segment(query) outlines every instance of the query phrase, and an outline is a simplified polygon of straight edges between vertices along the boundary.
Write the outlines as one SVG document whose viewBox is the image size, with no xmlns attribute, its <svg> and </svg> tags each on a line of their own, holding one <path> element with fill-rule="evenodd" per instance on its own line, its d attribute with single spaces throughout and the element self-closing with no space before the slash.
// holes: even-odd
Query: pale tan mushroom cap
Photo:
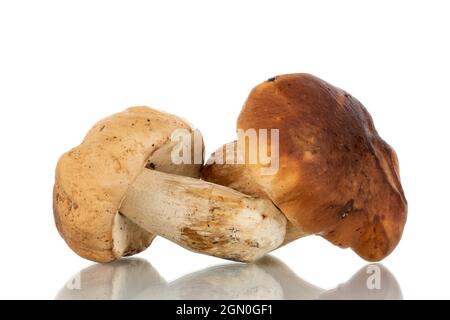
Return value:
<svg viewBox="0 0 450 320">
<path fill-rule="evenodd" d="M 143 169 L 148 165 L 153 169 L 195 177 L 199 176 L 201 165 L 180 165 L 176 167 L 171 163 L 170 154 L 174 144 L 170 138 L 175 129 L 186 129 L 193 132 L 189 124 L 176 116 L 146 107 L 133 107 L 100 121 L 89 131 L 81 145 L 62 155 L 57 164 L 53 199 L 54 217 L 58 231 L 72 249 L 80 256 L 98 262 L 106 262 L 137 253 L 147 248 L 155 236 L 147 232 L 119 213 L 118 210 L 129 187 Z"/>
</svg>

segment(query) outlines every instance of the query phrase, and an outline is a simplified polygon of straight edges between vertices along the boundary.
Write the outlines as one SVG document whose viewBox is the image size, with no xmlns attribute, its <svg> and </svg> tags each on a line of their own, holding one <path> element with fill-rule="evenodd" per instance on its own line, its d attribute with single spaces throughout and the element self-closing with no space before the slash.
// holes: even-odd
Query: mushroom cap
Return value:
<svg viewBox="0 0 450 320">
<path fill-rule="evenodd" d="M 309 234 L 319 234 L 334 244 L 344 248 L 350 247 L 363 258 L 370 261 L 380 260 L 388 255 L 397 245 L 401 237 L 407 215 L 407 203 L 400 182 L 398 161 L 395 151 L 378 135 L 370 115 L 359 101 L 346 92 L 314 76 L 307 74 L 290 74 L 272 78 L 254 88 L 250 94 L 238 118 L 237 127 L 241 129 L 279 129 L 279 171 L 273 175 L 260 175 L 262 164 L 248 165 L 251 177 L 296 227 Z"/>
<path fill-rule="evenodd" d="M 119 213 L 120 206 L 129 187 L 140 173 L 148 165 L 153 169 L 195 177 L 200 176 L 201 164 L 189 164 L 173 165 L 171 161 L 171 150 L 176 143 L 170 139 L 175 129 L 185 129 L 193 135 L 194 131 L 187 122 L 173 115 L 145 107 L 133 107 L 104 119 L 99 122 L 89 131 L 81 144 L 62 155 L 57 164 L 53 198 L 53 209 L 55 222 L 58 230 L 71 249 L 84 258 L 99 262 L 107 262 L 140 252 L 148 247 L 155 237 Z"/>
</svg>

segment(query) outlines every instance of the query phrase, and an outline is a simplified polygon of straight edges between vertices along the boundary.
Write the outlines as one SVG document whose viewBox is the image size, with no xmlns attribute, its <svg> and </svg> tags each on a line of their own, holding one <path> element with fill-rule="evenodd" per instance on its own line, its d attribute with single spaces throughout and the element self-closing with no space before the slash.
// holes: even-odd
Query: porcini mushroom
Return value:
<svg viewBox="0 0 450 320">
<path fill-rule="evenodd" d="M 279 246 L 284 237 L 286 220 L 282 214 L 269 200 L 255 198 L 226 187 L 199 180 L 203 159 L 203 142 L 200 138 L 200 163 L 173 163 L 173 150 L 193 151 L 193 157 L 199 157 L 194 153 L 196 146 L 189 143 L 202 135 L 183 120 L 175 116 L 146 107 L 134 107 L 100 121 L 90 130 L 81 144 L 63 155 L 58 162 L 54 190 L 54 218 L 60 234 L 77 254 L 92 261 L 106 262 L 137 253 L 148 247 L 156 234 L 173 241 L 190 250 L 237 261 L 253 261 Z M 175 130 L 186 130 L 190 136 L 187 141 L 170 139 Z"/>
<path fill-rule="evenodd" d="M 277 173 L 265 175 L 260 172 L 267 165 L 260 161 L 251 164 L 241 145 L 238 151 L 244 154 L 245 160 L 240 166 L 218 164 L 211 160 L 202 173 L 205 180 L 229 186 L 243 192 L 269 197 L 289 220 L 286 242 L 305 235 L 318 234 L 341 248 L 350 247 L 363 258 L 370 261 L 378 261 L 390 254 L 401 238 L 407 215 L 407 204 L 400 181 L 398 160 L 395 152 L 378 134 L 368 112 L 358 100 L 346 92 L 314 76 L 307 74 L 290 74 L 272 78 L 254 88 L 250 94 L 238 118 L 237 127 L 242 130 L 279 129 L 279 167 Z M 234 150 L 232 145 L 228 150 Z"/>
</svg>

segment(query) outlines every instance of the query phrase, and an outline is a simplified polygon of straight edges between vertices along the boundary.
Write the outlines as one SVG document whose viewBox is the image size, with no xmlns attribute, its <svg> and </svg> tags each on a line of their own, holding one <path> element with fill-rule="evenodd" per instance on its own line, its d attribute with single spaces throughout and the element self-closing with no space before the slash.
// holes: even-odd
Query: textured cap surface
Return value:
<svg viewBox="0 0 450 320">
<path fill-rule="evenodd" d="M 107 262 L 142 251 L 150 244 L 154 236 L 147 232 L 119 213 L 118 210 L 129 186 L 146 166 L 153 155 L 158 154 L 156 158 L 152 160 L 151 167 L 157 169 L 160 164 L 163 166 L 170 161 L 170 151 L 167 147 L 171 143 L 170 138 L 174 129 L 186 129 L 192 132 L 191 127 L 183 120 L 175 116 L 146 107 L 133 107 L 100 121 L 89 131 L 81 145 L 64 154 L 57 163 L 53 200 L 54 216 L 58 231 L 72 249 L 82 257 L 99 262 Z M 199 176 L 200 166 L 189 165 L 182 173 L 192 176 Z M 166 152 L 158 152 L 166 147 Z"/>
<path fill-rule="evenodd" d="M 341 247 L 351 247 L 354 251 L 367 260 L 379 260 L 385 257 L 395 248 L 401 237 L 407 214 L 407 204 L 400 182 L 398 162 L 395 152 L 377 133 L 370 115 L 360 102 L 349 94 L 312 75 L 304 74 L 292 74 L 272 78 L 254 88 L 250 94 L 237 121 L 238 128 L 246 129 L 279 129 L 280 166 L 276 175 L 260 175 L 260 165 L 249 165 L 251 177 L 282 211 L 295 226 L 307 233 L 321 235 L 333 243 Z"/>
</svg>

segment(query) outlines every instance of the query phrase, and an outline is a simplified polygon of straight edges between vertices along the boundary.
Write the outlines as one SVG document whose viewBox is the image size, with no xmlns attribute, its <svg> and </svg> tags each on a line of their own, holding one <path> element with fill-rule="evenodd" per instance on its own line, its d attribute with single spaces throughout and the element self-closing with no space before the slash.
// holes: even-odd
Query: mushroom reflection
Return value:
<svg viewBox="0 0 450 320">
<path fill-rule="evenodd" d="M 56 299 L 176 299 L 209 300 L 220 299 L 224 300 L 243 299 L 253 300 L 262 299 L 402 299 L 401 288 L 392 273 L 386 268 L 380 264 L 370 264 L 362 268 L 350 279 L 331 290 L 325 290 L 303 280 L 282 262 L 274 257 L 268 256 L 253 264 L 241 264 L 237 263 L 215 266 L 183 276 L 169 283 L 164 280 L 148 261 L 141 259 L 126 259 L 108 264 L 97 264 L 82 270 L 73 277 L 57 294 Z"/>
</svg>

